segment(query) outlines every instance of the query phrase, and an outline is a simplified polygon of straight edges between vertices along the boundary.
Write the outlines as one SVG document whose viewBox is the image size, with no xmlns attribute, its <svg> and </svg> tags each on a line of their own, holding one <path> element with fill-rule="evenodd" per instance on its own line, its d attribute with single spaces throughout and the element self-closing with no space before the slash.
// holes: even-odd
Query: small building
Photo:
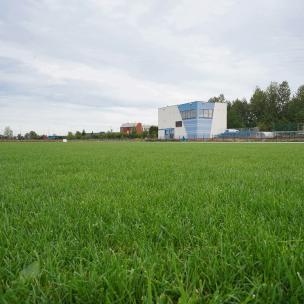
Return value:
<svg viewBox="0 0 304 304">
<path fill-rule="evenodd" d="M 50 140 L 61 140 L 65 137 L 63 136 L 57 135 L 53 134 L 55 135 L 50 135 L 46 137 Z"/>
<path fill-rule="evenodd" d="M 143 125 L 139 122 L 137 123 L 126 123 L 122 124 L 120 128 L 120 132 L 127 135 L 132 134 L 142 134 L 144 130 L 143 129 Z"/>
<path fill-rule="evenodd" d="M 177 105 L 163 107 L 158 109 L 158 139 L 207 139 L 224 132 L 227 128 L 227 103 L 218 103 L 198 101 L 191 102 Z"/>
</svg>

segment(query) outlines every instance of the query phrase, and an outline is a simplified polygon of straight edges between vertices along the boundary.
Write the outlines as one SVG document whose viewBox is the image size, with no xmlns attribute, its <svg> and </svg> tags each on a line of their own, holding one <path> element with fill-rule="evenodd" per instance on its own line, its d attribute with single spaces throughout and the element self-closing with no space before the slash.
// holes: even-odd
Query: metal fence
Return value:
<svg viewBox="0 0 304 304">
<path fill-rule="evenodd" d="M 243 131 L 232 133 L 225 133 L 216 136 L 203 138 L 189 138 L 188 141 L 219 142 L 304 142 L 304 131 L 281 131 L 265 132 Z"/>
<path fill-rule="evenodd" d="M 281 131 L 263 132 L 248 130 L 242 130 L 238 132 L 226 132 L 216 136 L 211 137 L 207 136 L 202 138 L 196 138 L 194 137 L 190 138 L 168 139 L 160 140 L 156 138 L 150 138 L 142 139 L 138 138 L 134 139 L 123 138 L 109 139 L 89 139 L 77 140 L 75 139 L 70 141 L 110 141 L 108 142 L 117 141 L 129 141 L 133 142 L 142 141 L 152 141 L 150 142 L 163 141 L 185 142 L 189 141 L 196 142 L 304 142 L 304 131 Z M 52 140 L 48 139 L 44 140 L 26 140 L 8 139 L 0 138 L 0 142 L 58 142 L 63 140 Z"/>
</svg>

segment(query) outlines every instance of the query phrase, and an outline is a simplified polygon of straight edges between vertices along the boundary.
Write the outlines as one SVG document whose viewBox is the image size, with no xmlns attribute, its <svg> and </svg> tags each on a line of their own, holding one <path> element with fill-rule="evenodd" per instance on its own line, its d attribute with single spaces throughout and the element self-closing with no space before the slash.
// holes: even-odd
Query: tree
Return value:
<svg viewBox="0 0 304 304">
<path fill-rule="evenodd" d="M 278 89 L 279 88 L 278 83 L 272 82 L 265 91 L 264 91 L 257 87 L 250 101 L 250 108 L 252 124 L 255 125 L 264 131 L 269 131 L 273 129 L 275 124 L 278 122 L 278 107 L 279 101 L 278 103 L 279 98 Z"/>
<path fill-rule="evenodd" d="M 12 138 L 13 137 L 13 133 L 12 129 L 8 126 L 6 126 L 4 130 L 4 136 L 8 138 Z"/>
<path fill-rule="evenodd" d="M 252 122 L 254 126 L 262 125 L 264 120 L 264 116 L 267 109 L 266 94 L 263 90 L 258 87 L 257 86 L 250 100 L 250 111 L 252 118 Z"/>
<path fill-rule="evenodd" d="M 228 128 L 246 128 L 251 127 L 250 119 L 249 104 L 248 104 L 246 99 L 241 100 L 237 99 L 236 100 L 232 102 L 228 102 L 227 109 L 227 120 Z"/>
<path fill-rule="evenodd" d="M 149 129 L 148 136 L 149 134 L 149 137 L 153 138 L 157 138 L 158 136 L 158 127 L 156 126 L 151 126 Z"/>
<path fill-rule="evenodd" d="M 39 135 L 34 131 L 29 131 L 31 132 L 26 133 L 24 137 L 26 138 L 24 139 L 39 139 Z"/>
<path fill-rule="evenodd" d="M 84 137 L 86 136 L 86 133 L 84 129 L 83 130 L 81 134 L 83 138 Z"/>
<path fill-rule="evenodd" d="M 94 139 L 98 138 L 98 135 L 92 131 L 90 135 L 91 140 L 92 139 Z"/>
<path fill-rule="evenodd" d="M 72 132 L 68 132 L 67 139 L 71 140 L 72 138 L 73 140 L 74 136 Z"/>
<path fill-rule="evenodd" d="M 30 134 L 30 138 L 33 139 L 38 139 L 39 135 L 34 131 L 30 131 L 29 134 Z"/>
<path fill-rule="evenodd" d="M 297 124 L 304 123 L 304 85 L 303 85 L 298 88 L 297 92 L 290 102 L 288 104 L 287 113 L 287 117 L 288 121 L 293 122 Z"/>
<path fill-rule="evenodd" d="M 225 98 L 223 94 L 220 94 L 217 98 L 216 96 L 209 99 L 208 102 L 213 102 L 213 103 L 217 102 L 222 103 L 226 102 Z"/>
<path fill-rule="evenodd" d="M 81 137 L 82 135 L 80 131 L 76 131 L 75 136 L 76 139 L 81 139 Z"/>
<path fill-rule="evenodd" d="M 279 85 L 278 90 L 278 111 L 281 119 L 285 118 L 286 116 L 286 114 L 287 106 L 290 101 L 291 91 L 289 85 L 287 81 L 284 81 Z"/>
<path fill-rule="evenodd" d="M 264 131 L 268 131 L 272 130 L 279 119 L 279 88 L 278 83 L 274 82 L 271 82 L 271 83 L 266 90 L 266 110 L 264 114 L 264 120 L 263 118 L 264 127 Z"/>
<path fill-rule="evenodd" d="M 296 98 L 302 103 L 304 103 L 304 85 L 303 85 L 299 87 L 296 94 Z"/>
</svg>

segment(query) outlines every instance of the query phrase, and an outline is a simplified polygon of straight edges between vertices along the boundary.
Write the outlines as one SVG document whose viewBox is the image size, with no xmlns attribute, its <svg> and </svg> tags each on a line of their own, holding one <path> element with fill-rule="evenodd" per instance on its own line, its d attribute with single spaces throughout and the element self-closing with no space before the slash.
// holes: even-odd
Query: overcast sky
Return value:
<svg viewBox="0 0 304 304">
<path fill-rule="evenodd" d="M 288 80 L 293 91 L 304 82 L 304 0 L 114 0 L 0 0 L 0 134 L 7 124 L 14 130 L 14 134 L 35 130 L 40 133 L 59 134 L 77 130 L 96 131 L 118 130 L 121 123 L 129 121 L 141 121 L 148 124 L 157 124 L 157 107 L 195 100 L 206 100 L 223 92 L 227 99 L 250 97 L 256 86 L 265 87 L 272 81 Z"/>
</svg>

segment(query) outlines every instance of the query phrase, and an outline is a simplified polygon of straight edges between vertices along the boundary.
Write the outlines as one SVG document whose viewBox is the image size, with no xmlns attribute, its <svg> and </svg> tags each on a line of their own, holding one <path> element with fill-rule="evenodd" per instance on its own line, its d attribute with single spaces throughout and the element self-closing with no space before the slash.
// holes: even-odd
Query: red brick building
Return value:
<svg viewBox="0 0 304 304">
<path fill-rule="evenodd" d="M 141 123 L 140 122 L 138 123 L 125 123 L 121 125 L 120 130 L 121 133 L 129 135 L 130 134 L 142 134 L 143 132 L 143 127 Z"/>
</svg>

